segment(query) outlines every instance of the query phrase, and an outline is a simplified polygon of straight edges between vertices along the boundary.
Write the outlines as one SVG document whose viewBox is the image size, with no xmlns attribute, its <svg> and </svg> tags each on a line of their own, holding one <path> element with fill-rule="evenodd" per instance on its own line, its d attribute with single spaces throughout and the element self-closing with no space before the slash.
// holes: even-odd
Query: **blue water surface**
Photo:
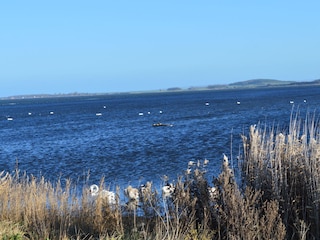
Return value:
<svg viewBox="0 0 320 240">
<path fill-rule="evenodd" d="M 234 166 L 237 166 L 236 156 L 241 150 L 241 134 L 248 134 L 249 125 L 261 123 L 285 129 L 288 125 L 292 111 L 299 111 L 301 116 L 305 116 L 307 112 L 319 112 L 320 94 L 320 87 L 293 87 L 291 88 L 277 88 L 238 90 L 171 92 L 135 94 L 116 94 L 62 98 L 42 98 L 0 101 L 0 170 L 11 172 L 18 168 L 23 172 L 37 176 L 42 176 L 51 181 L 69 178 L 74 181 L 83 184 L 99 183 L 100 179 L 104 176 L 106 185 L 114 189 L 116 185 L 125 186 L 129 184 L 136 185 L 149 181 L 160 184 L 164 175 L 174 180 L 186 170 L 188 161 L 209 159 L 208 178 L 219 175 L 223 153 L 227 153 L 233 161 Z M 152 124 L 160 122 L 173 125 L 162 127 L 153 127 Z"/>
</svg>

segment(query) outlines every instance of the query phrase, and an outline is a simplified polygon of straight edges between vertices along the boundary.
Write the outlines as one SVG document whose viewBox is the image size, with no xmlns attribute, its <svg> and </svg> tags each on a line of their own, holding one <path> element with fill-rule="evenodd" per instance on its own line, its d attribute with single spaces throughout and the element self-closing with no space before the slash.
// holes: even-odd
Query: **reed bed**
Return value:
<svg viewBox="0 0 320 240">
<path fill-rule="evenodd" d="M 222 173 L 211 183 L 205 178 L 206 170 L 202 163 L 199 162 L 189 167 L 185 175 L 178 178 L 173 185 L 167 179 L 163 186 L 170 186 L 173 190 L 168 196 L 158 192 L 150 182 L 140 189 L 139 201 L 133 206 L 130 199 L 126 204 L 121 203 L 119 197 L 121 189 L 117 188 L 116 203 L 110 204 L 103 196 L 91 197 L 88 187 L 84 187 L 82 196 L 78 196 L 74 193 L 76 187 L 69 180 L 62 189 L 60 180 L 53 184 L 42 178 L 38 179 L 32 176 L 20 175 L 18 170 L 14 175 L 2 174 L 0 189 L 0 239 L 173 239 L 183 239 L 188 240 L 203 239 L 259 239 L 284 238 L 285 230 L 280 218 L 277 201 L 270 201 L 261 202 L 261 192 L 256 193 L 248 188 L 243 195 L 235 182 L 233 170 L 224 162 Z M 100 188 L 104 185 L 105 180 L 101 179 Z"/>
<path fill-rule="evenodd" d="M 245 185 L 250 187 L 256 191 L 261 191 L 263 200 L 274 200 L 278 201 L 282 220 L 286 228 L 288 239 L 320 239 L 320 232 L 319 228 L 320 220 L 319 210 L 320 198 L 320 157 L 319 124 L 314 115 L 309 114 L 303 119 L 297 114 L 291 116 L 290 124 L 288 129 L 279 129 L 255 126 L 251 126 L 249 136 L 243 136 L 244 152 L 244 156 L 242 164 L 242 174 Z"/>
<path fill-rule="evenodd" d="M 243 145 L 239 160 L 239 168 L 233 168 L 225 154 L 221 159 L 221 174 L 210 180 L 206 175 L 209 160 L 205 160 L 187 163 L 185 174 L 173 180 L 164 177 L 162 192 L 150 182 L 138 187 L 138 199 L 128 191 L 135 188 L 116 189 L 115 199 L 112 203 L 101 194 L 92 198 L 88 185 L 83 187 L 82 195 L 76 194 L 77 186 L 68 180 L 62 185 L 60 180 L 52 184 L 43 177 L 37 178 L 20 173 L 17 169 L 14 174 L 1 173 L 0 184 L 0 239 L 138 239 L 179 239 L 183 240 L 230 239 L 320 239 L 319 222 L 320 147 L 318 122 L 312 117 L 308 116 L 303 120 L 297 116 L 293 116 L 287 129 L 270 127 L 251 126 L 247 136 L 242 135 Z M 125 202 L 119 197 L 124 190 L 128 198 Z M 103 189 L 105 184 L 102 177 L 99 188 Z M 235 171 L 239 171 L 240 179 L 235 177 Z"/>
</svg>

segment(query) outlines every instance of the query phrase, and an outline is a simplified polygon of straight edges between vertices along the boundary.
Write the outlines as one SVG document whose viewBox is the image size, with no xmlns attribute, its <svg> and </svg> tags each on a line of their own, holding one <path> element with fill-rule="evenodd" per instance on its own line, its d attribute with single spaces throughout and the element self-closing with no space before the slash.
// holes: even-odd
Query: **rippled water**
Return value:
<svg viewBox="0 0 320 240">
<path fill-rule="evenodd" d="M 237 153 L 240 145 L 240 133 L 246 133 L 251 124 L 264 123 L 283 126 L 288 125 L 293 106 L 300 111 L 302 117 L 307 112 L 318 111 L 320 100 L 320 87 L 305 87 L 303 88 L 283 88 L 252 90 L 207 91 L 175 93 L 137 94 L 126 94 L 83 97 L 0 101 L 0 170 L 13 171 L 17 165 L 20 170 L 37 176 L 42 175 L 55 182 L 58 178 L 70 178 L 80 182 L 84 181 L 90 172 L 89 183 L 98 183 L 101 177 L 105 176 L 105 181 L 111 188 L 117 185 L 138 184 L 149 180 L 160 182 L 163 174 L 174 180 L 186 169 L 188 161 L 207 158 L 210 162 L 208 168 L 208 176 L 219 174 L 223 152 L 230 155 L 232 142 L 234 157 Z M 173 127 L 151 127 L 156 122 L 173 124 Z M 13 120 L 6 120 L 9 115 Z"/>
</svg>

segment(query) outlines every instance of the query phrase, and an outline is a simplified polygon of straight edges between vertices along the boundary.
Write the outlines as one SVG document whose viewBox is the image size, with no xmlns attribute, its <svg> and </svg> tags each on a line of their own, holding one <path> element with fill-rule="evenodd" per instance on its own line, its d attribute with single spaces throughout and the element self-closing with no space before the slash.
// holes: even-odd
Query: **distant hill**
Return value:
<svg viewBox="0 0 320 240">
<path fill-rule="evenodd" d="M 218 84 L 206 86 L 198 87 L 189 87 L 188 89 L 184 89 L 179 87 L 173 87 L 163 90 L 165 89 L 146 91 L 123 92 L 109 93 L 79 93 L 75 92 L 73 93 L 51 94 L 41 94 L 25 95 L 4 97 L 0 98 L 0 100 L 11 99 L 50 98 L 63 97 L 86 96 L 93 96 L 109 94 L 128 94 L 151 93 L 155 93 L 159 92 L 160 93 L 168 91 L 169 92 L 193 91 L 214 90 L 239 89 L 252 89 L 257 88 L 280 87 L 289 87 L 312 86 L 320 86 L 320 78 L 312 81 L 286 81 L 271 79 L 253 79 L 249 80 L 236 82 L 229 84 Z"/>
<path fill-rule="evenodd" d="M 296 82 L 289 84 L 293 86 L 308 85 L 319 85 L 320 83 L 320 79 L 315 80 L 306 82 Z"/>
<path fill-rule="evenodd" d="M 294 84 L 297 82 L 293 81 L 285 81 L 270 79 L 251 79 L 253 80 L 242 81 L 229 84 L 229 86 L 234 87 L 249 87 L 247 88 L 256 87 L 260 87 L 277 86 Z"/>
</svg>

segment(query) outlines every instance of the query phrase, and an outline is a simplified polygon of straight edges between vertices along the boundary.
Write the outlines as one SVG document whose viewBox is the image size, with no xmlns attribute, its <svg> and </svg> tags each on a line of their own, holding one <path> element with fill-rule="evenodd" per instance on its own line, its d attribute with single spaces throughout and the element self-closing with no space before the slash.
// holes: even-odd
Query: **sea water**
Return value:
<svg viewBox="0 0 320 240">
<path fill-rule="evenodd" d="M 69 179 L 80 184 L 99 184 L 100 179 L 104 177 L 105 185 L 113 190 L 117 186 L 125 187 L 129 184 L 136 186 L 150 180 L 160 185 L 164 176 L 173 181 L 187 169 L 188 162 L 208 159 L 207 174 L 209 179 L 219 174 L 222 162 L 222 153 L 227 154 L 235 168 L 238 164 L 236 155 L 241 154 L 241 134 L 248 134 L 249 126 L 255 124 L 264 124 L 285 129 L 289 126 L 291 112 L 299 112 L 303 118 L 308 112 L 317 114 L 319 112 L 320 94 L 320 87 L 291 88 L 275 88 L 236 90 L 172 92 L 132 94 L 111 94 L 79 97 L 41 98 L 0 101 L 0 169 L 12 173 L 15 169 L 37 176 L 43 176 L 48 180 L 55 182 L 59 179 Z M 154 123 L 169 124 L 165 126 L 153 127 Z"/>
</svg>

